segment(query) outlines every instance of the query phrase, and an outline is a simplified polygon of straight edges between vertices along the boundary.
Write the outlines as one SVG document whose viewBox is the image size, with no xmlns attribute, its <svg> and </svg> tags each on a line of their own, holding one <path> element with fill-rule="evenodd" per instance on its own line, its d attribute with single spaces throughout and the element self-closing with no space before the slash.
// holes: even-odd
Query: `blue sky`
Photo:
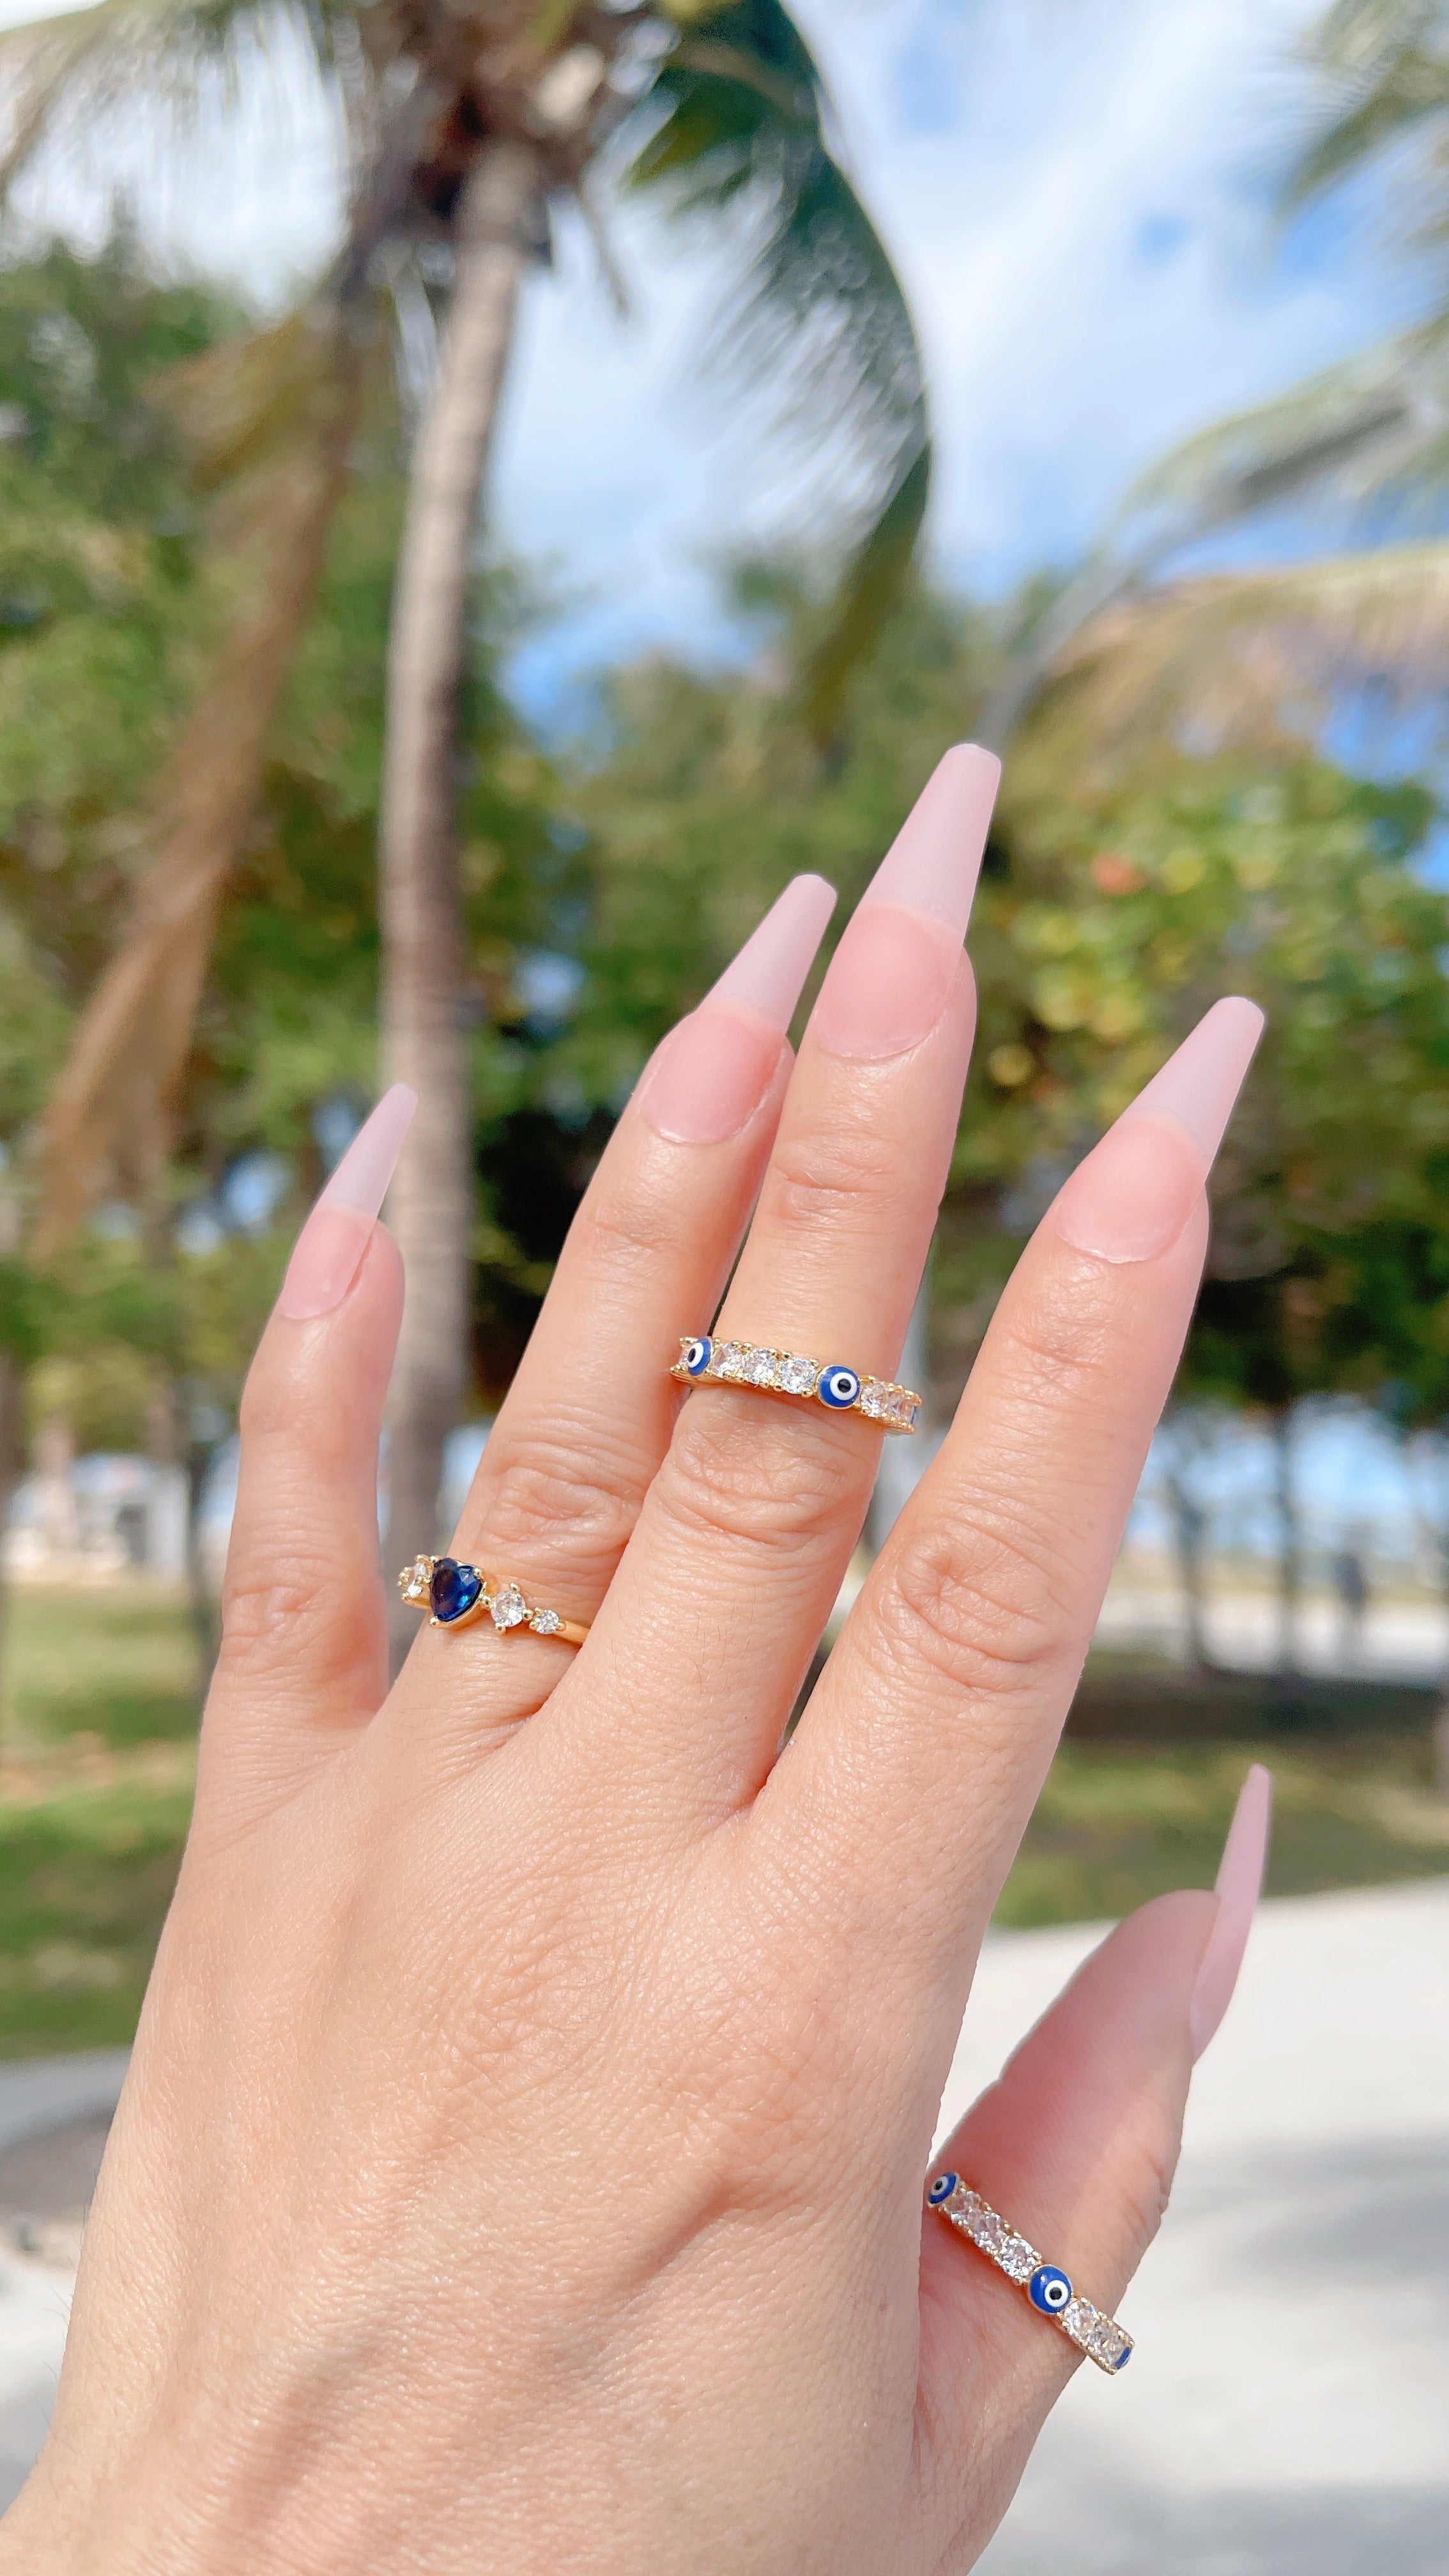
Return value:
<svg viewBox="0 0 1449 2576">
<path fill-rule="evenodd" d="M 1353 225 L 1321 218 L 1275 248 L 1268 211 L 1272 178 L 1309 101 L 1292 49 L 1317 0 L 800 0 L 799 12 L 826 69 L 853 169 L 907 281 L 928 353 L 941 461 L 930 537 L 937 564 L 958 585 L 995 593 L 1037 565 L 1068 560 L 1090 541 L 1136 469 L 1198 423 L 1274 390 L 1384 329 L 1405 299 Z M 581 668 L 661 643 L 707 655 L 731 647 L 710 565 L 781 522 L 768 442 L 730 426 L 694 378 L 716 282 L 706 258 L 633 209 L 614 214 L 617 250 L 635 306 L 626 322 L 612 312 L 580 226 L 562 222 L 557 270 L 531 284 L 497 457 L 495 511 L 501 542 L 547 569 L 564 604 L 520 667 L 524 688 L 541 707 Z M 326 116 L 282 54 L 227 146 L 213 130 L 163 191 L 153 174 L 160 157 L 134 113 L 47 176 L 36 208 L 84 230 L 95 225 L 117 172 L 138 192 L 149 230 L 173 252 L 274 294 L 324 257 L 337 217 Z M 0 0 L 0 20 L 27 15 L 35 0 Z"/>
</svg>

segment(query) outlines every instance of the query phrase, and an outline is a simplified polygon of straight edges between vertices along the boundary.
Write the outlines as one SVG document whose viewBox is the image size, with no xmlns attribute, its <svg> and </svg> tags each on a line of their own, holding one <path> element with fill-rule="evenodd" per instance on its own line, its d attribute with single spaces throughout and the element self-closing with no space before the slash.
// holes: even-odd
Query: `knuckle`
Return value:
<svg viewBox="0 0 1449 2576">
<path fill-rule="evenodd" d="M 963 1693 L 986 1696 L 1013 1696 L 1059 1653 L 1071 1626 L 1052 1543 L 1045 1531 L 991 1527 L 979 1522 L 950 1530 L 924 1533 L 904 1546 L 892 1569 L 879 1613 L 884 1638 L 899 1660 L 915 1667 L 923 1664 Z"/>
<path fill-rule="evenodd" d="M 221 1655 L 228 1665 L 264 1666 L 304 1659 L 337 1617 L 335 1594 L 329 1599 L 321 1568 L 310 1569 L 293 1558 L 284 1573 L 257 1569 L 226 1578 L 221 1605 Z"/>
<path fill-rule="evenodd" d="M 721 1389 L 686 1407 L 655 1489 L 660 1505 L 689 1534 L 772 1554 L 789 1553 L 833 1523 L 861 1477 L 851 1478 L 849 1464 L 830 1437 L 832 1426 L 788 1418 L 764 1420 L 766 1408 Z"/>
<path fill-rule="evenodd" d="M 901 1189 L 901 1159 L 886 1140 L 867 1125 L 842 1122 L 836 1127 L 799 1130 L 778 1142 L 770 1174 L 767 1202 L 770 1219 L 791 1231 L 880 1225 L 882 1207 L 899 1197 Z"/>
<path fill-rule="evenodd" d="M 582 1437 L 531 1432 L 526 1447 L 509 1445 L 493 1455 L 498 1435 L 490 1442 L 466 1516 L 467 1527 L 486 1534 L 486 1543 L 495 1550 L 530 1549 L 542 1540 L 555 1547 L 562 1537 L 579 1556 L 608 1565 L 623 1552 L 638 1516 L 641 1478 L 628 1462 L 612 1459 Z"/>
</svg>

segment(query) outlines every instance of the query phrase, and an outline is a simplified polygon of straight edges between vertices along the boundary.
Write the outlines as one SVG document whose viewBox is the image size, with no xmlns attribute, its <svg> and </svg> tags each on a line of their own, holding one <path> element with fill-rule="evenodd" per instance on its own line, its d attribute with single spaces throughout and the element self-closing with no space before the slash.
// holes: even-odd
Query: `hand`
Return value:
<svg viewBox="0 0 1449 2576">
<path fill-rule="evenodd" d="M 663 1043 L 603 1158 L 471 1494 L 454 1548 L 593 1630 L 580 1652 L 544 1635 L 425 1627 L 390 1693 L 375 1534 L 376 1443 L 404 1286 L 393 1241 L 374 1224 L 409 1104 L 389 1094 L 308 1221 L 249 1380 L 221 1656 L 203 1727 L 195 1821 L 89 2225 L 51 2440 L 0 2536 L 0 2568 L 56 2576 L 483 2576 L 641 2576 L 908 2576 L 971 2566 L 1076 2358 L 1067 2340 L 922 2201 L 933 2127 L 982 1935 L 1053 1752 L 1190 1313 L 1208 1229 L 1202 1182 L 1260 1025 L 1249 1004 L 1221 1002 L 1064 1187 L 1017 1266 L 947 1441 L 880 1556 L 784 1756 L 780 1741 L 863 1520 L 881 1437 L 862 1416 L 721 1386 L 681 1395 L 665 1371 L 729 1284 L 719 1331 L 889 1374 L 902 1346 L 952 1148 L 975 1013 L 961 939 L 997 775 L 986 754 L 958 749 L 942 764 L 839 947 L 793 1071 L 784 1032 L 830 904 L 820 880 L 797 880 L 703 1006 Z M 941 2154 L 1110 2312 L 1155 2230 L 1174 2165 L 1190 2065 L 1226 2005 L 1248 1928 L 1267 1817 L 1255 1786 L 1218 1896 L 1190 1891 L 1146 1906 L 1105 1943 Z"/>
</svg>

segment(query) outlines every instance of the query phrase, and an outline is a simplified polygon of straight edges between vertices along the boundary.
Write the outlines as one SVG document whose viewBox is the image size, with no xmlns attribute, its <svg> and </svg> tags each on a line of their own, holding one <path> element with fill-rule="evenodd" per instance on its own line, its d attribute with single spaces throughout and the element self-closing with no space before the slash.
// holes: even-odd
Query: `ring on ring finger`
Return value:
<svg viewBox="0 0 1449 2576">
<path fill-rule="evenodd" d="M 589 1632 L 588 1624 L 567 1619 L 556 1610 L 528 1602 L 514 1578 L 492 1579 L 482 1567 L 447 1557 L 419 1556 L 398 1575 L 400 1597 L 410 1606 L 429 1611 L 431 1625 L 453 1629 L 475 1624 L 486 1615 L 500 1634 L 524 1629 L 575 1646 L 582 1645 Z"/>
</svg>

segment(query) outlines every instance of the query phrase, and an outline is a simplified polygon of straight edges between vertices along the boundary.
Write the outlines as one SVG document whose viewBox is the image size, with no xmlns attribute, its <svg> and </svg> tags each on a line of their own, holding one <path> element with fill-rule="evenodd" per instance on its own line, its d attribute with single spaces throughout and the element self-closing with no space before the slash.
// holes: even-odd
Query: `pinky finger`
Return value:
<svg viewBox="0 0 1449 2576">
<path fill-rule="evenodd" d="M 269 1805 L 376 1710 L 386 1688 L 385 1619 L 377 1540 L 377 1463 L 381 1418 L 403 1305 L 402 1266 L 395 1242 L 376 1219 L 415 1107 L 415 1094 L 398 1084 L 379 1103 L 327 1185 L 300 1236 L 247 1381 L 240 1416 L 240 1476 L 224 1585 L 222 1646 L 203 1724 L 198 1789 L 199 1813 Z"/>
<path fill-rule="evenodd" d="M 1156 1899 L 1125 1920 L 1088 1960 L 935 2158 L 932 2172 L 953 2171 L 1069 2278 L 1077 2293 L 1110 2316 L 1156 2232 L 1174 2176 L 1192 2067 L 1223 2018 L 1244 1953 L 1261 1882 L 1269 1826 L 1270 1776 L 1256 1765 L 1243 1788 L 1214 1894 L 1190 1890 Z M 970 2565 L 1009 2501 L 1042 2423 L 1077 2363 L 1076 2349 L 962 2233 L 928 2210 L 922 2238 L 921 2420 L 928 2495 L 940 2517 L 945 2565 Z M 983 2527 L 966 2529 L 985 2506 Z"/>
</svg>

